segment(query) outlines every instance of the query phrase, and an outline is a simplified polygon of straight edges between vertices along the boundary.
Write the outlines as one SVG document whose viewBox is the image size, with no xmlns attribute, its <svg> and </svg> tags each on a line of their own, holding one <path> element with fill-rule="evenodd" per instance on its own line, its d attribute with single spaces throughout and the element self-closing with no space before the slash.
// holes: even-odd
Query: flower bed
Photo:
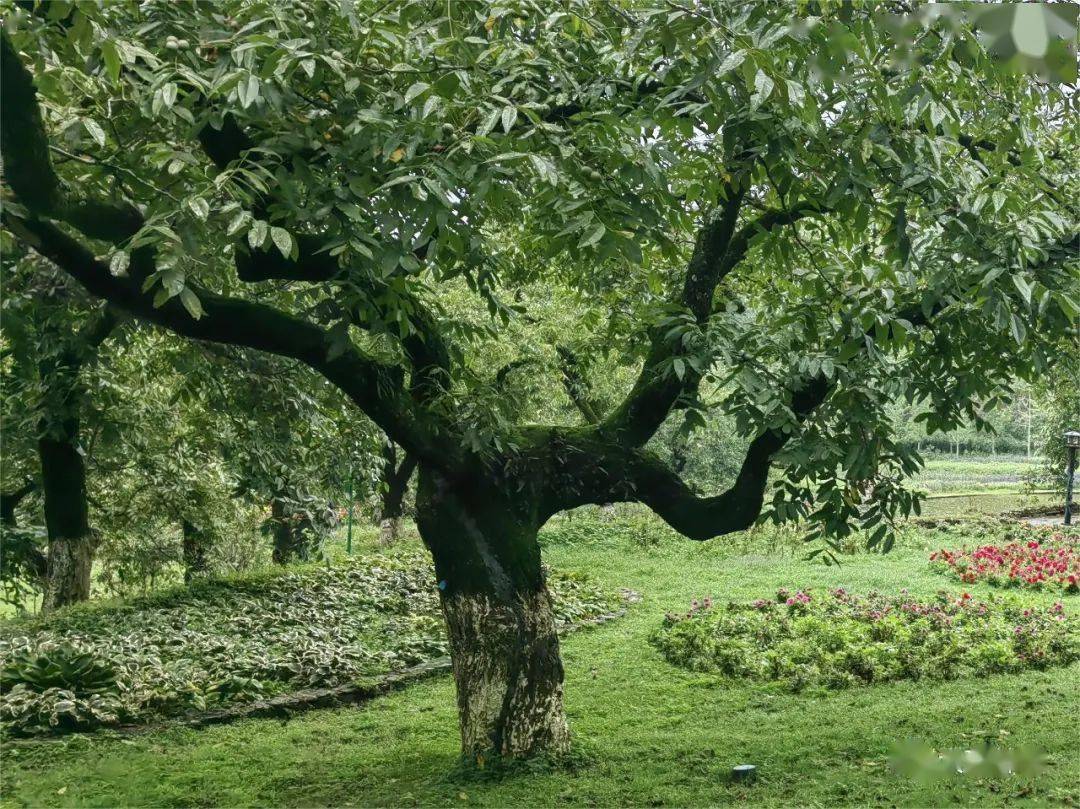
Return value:
<svg viewBox="0 0 1080 809">
<path fill-rule="evenodd" d="M 1060 603 L 1044 609 L 1027 607 L 1011 599 L 976 600 L 966 593 L 956 597 L 940 593 L 934 601 L 924 603 L 906 595 L 891 597 L 875 593 L 860 598 L 838 588 L 829 592 L 779 590 L 776 598 L 717 606 L 709 599 L 693 602 L 686 613 L 668 614 L 652 640 L 670 662 L 692 670 L 760 681 L 780 681 L 795 691 L 811 685 L 833 688 L 907 679 L 944 679 L 1064 665 L 1080 658 L 1080 628 Z"/>
<path fill-rule="evenodd" d="M 173 593 L 140 599 L 118 606 L 68 610 L 42 619 L 13 622 L 0 627 L 0 720 L 9 731 L 28 733 L 140 722 L 240 704 L 301 688 L 336 686 L 397 671 L 448 653 L 430 556 L 417 551 L 324 568 L 230 581 L 207 581 Z M 613 610 L 619 602 L 618 595 L 605 592 L 584 576 L 554 572 L 548 574 L 557 622 L 569 625 Z"/>
<path fill-rule="evenodd" d="M 996 586 L 1062 589 L 1066 593 L 1080 593 L 1080 540 L 1075 534 L 1071 535 L 1049 529 L 1027 527 L 1011 532 L 1009 539 L 1001 542 L 956 550 L 941 549 L 932 553 L 929 558 L 932 567 L 965 583 L 985 582 Z"/>
</svg>

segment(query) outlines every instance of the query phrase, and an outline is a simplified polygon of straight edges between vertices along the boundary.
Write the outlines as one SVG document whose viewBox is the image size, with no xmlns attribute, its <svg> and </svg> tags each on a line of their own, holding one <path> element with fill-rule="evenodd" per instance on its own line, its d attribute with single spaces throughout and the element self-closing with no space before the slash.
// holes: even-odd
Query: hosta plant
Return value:
<svg viewBox="0 0 1080 809">
<path fill-rule="evenodd" d="M 0 666 L 3 684 L 0 700 L 0 721 L 16 733 L 79 729 L 125 721 L 140 722 L 241 703 L 302 688 L 335 686 L 396 671 L 448 654 L 445 626 L 440 617 L 436 578 L 429 559 L 417 548 L 389 556 L 356 560 L 337 566 L 225 581 L 206 580 L 180 591 L 134 600 L 119 607 L 65 611 L 37 620 L 16 621 L 0 628 Z M 618 600 L 584 576 L 548 571 L 555 620 L 564 625 L 611 611 Z"/>
</svg>

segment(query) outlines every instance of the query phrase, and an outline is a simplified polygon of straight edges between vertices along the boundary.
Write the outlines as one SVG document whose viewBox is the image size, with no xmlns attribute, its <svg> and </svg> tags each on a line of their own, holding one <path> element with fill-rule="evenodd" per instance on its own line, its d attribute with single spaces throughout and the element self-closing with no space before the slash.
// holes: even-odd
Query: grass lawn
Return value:
<svg viewBox="0 0 1080 809">
<path fill-rule="evenodd" d="M 457 732 L 452 683 L 448 677 L 425 682 L 361 707 L 309 712 L 290 721 L 257 720 L 202 730 L 172 729 L 119 738 L 100 735 L 4 746 L 3 806 L 476 805 L 695 805 L 725 803 L 764 805 L 1001 805 L 1019 802 L 1071 806 L 1080 804 L 1080 664 L 1056 670 L 941 683 L 915 682 L 793 695 L 765 685 L 736 684 L 670 666 L 647 641 L 667 610 L 683 609 L 697 595 L 739 600 L 770 596 L 776 588 L 844 586 L 853 591 L 908 589 L 923 596 L 957 585 L 927 569 L 925 549 L 899 547 L 887 556 L 851 555 L 840 568 L 824 567 L 787 554 L 757 555 L 734 550 L 720 541 L 700 545 L 687 541 L 658 547 L 585 545 L 548 547 L 546 560 L 566 570 L 586 570 L 609 585 L 633 587 L 644 595 L 624 619 L 570 636 L 564 642 L 567 706 L 581 759 L 573 770 L 534 770 L 493 777 L 457 770 Z M 984 735 L 1001 736 L 1009 746 L 1033 748 L 1049 755 L 1050 765 L 1039 778 L 921 783 L 892 774 L 885 761 L 894 741 L 917 736 L 942 749 L 977 747 Z M 734 785 L 726 779 L 732 764 L 756 763 L 761 776 L 754 785 Z M 977 599 L 993 592 L 987 585 L 967 587 Z M 1026 594 L 1033 602 L 1048 603 L 1052 597 Z M 1077 609 L 1077 597 L 1066 597 L 1066 609 Z"/>
</svg>

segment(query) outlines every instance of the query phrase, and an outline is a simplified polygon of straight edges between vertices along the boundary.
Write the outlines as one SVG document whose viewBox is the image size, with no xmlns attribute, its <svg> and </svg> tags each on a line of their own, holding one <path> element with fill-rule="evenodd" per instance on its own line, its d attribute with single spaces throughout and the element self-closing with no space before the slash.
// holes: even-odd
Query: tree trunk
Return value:
<svg viewBox="0 0 1080 809">
<path fill-rule="evenodd" d="M 387 546 L 396 543 L 400 532 L 400 522 L 403 514 L 404 498 L 407 492 L 409 481 L 417 464 L 414 456 L 406 455 L 399 466 L 396 465 L 396 450 L 393 444 L 387 444 L 384 453 L 384 461 L 383 486 L 381 496 L 380 519 L 380 544 Z"/>
<path fill-rule="evenodd" d="M 38 443 L 42 474 L 45 520 L 48 538 L 47 570 L 42 605 L 42 612 L 48 612 L 65 605 L 87 600 L 90 595 L 91 568 L 96 541 L 89 527 L 84 461 L 76 446 L 78 420 L 69 416 L 59 424 L 58 435 L 42 434 Z"/>
<path fill-rule="evenodd" d="M 518 758 L 566 752 L 570 743 L 562 696 L 563 669 L 551 603 L 541 567 L 536 515 L 523 492 L 512 499 L 490 486 L 459 484 L 452 487 L 446 480 L 422 467 L 417 499 L 417 524 L 424 542 L 433 555 L 444 617 L 447 625 L 457 693 L 462 755 L 476 763 L 492 757 Z"/>
<path fill-rule="evenodd" d="M 284 565 L 295 559 L 299 554 L 301 544 L 289 512 L 284 501 L 280 498 L 276 497 L 271 500 L 271 512 L 273 544 L 272 559 L 275 564 Z"/>
<path fill-rule="evenodd" d="M 197 527 L 186 519 L 182 520 L 184 573 L 185 583 L 189 583 L 197 576 L 205 573 L 208 569 L 208 560 L 207 556 L 211 543 L 211 538 L 207 530 Z"/>
</svg>

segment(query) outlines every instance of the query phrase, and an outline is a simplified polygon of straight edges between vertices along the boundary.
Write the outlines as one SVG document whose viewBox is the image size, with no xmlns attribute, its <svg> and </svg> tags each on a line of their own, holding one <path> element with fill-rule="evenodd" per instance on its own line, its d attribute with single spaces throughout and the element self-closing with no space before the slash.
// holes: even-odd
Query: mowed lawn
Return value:
<svg viewBox="0 0 1080 809">
<path fill-rule="evenodd" d="M 924 548 L 899 547 L 888 556 L 848 555 L 841 567 L 826 567 L 787 553 L 755 554 L 720 540 L 704 544 L 682 541 L 651 549 L 632 544 L 549 547 L 545 558 L 566 570 L 585 570 L 613 586 L 633 587 L 644 597 L 619 621 L 572 635 L 564 641 L 567 706 L 578 750 L 572 768 L 553 770 L 540 766 L 497 775 L 459 769 L 453 687 L 448 677 L 421 683 L 363 706 L 306 713 L 289 721 L 257 720 L 200 730 L 169 729 L 121 737 L 85 736 L 47 742 L 5 744 L 2 773 L 3 806 L 47 806 L 650 805 L 740 804 L 777 806 L 834 805 L 988 806 L 1021 803 L 1057 806 L 1080 805 L 1080 664 L 1049 671 L 944 682 L 909 682 L 830 692 L 791 694 L 772 686 L 730 682 L 673 667 L 647 642 L 666 611 L 684 609 L 694 596 L 741 600 L 772 596 L 777 587 L 843 587 L 931 595 L 942 587 L 959 593 L 958 584 L 928 570 Z M 1047 754 L 1049 765 L 1040 777 L 922 783 L 893 774 L 886 763 L 891 745 L 914 736 L 940 748 L 978 748 L 987 735 Z M 727 773 L 737 763 L 757 764 L 761 777 L 752 785 L 731 784 Z M 967 586 L 975 598 L 990 596 L 991 587 Z M 1065 596 L 1067 610 L 1080 610 L 1080 597 Z M 1033 602 L 1050 603 L 1053 598 L 1026 594 Z"/>
</svg>

